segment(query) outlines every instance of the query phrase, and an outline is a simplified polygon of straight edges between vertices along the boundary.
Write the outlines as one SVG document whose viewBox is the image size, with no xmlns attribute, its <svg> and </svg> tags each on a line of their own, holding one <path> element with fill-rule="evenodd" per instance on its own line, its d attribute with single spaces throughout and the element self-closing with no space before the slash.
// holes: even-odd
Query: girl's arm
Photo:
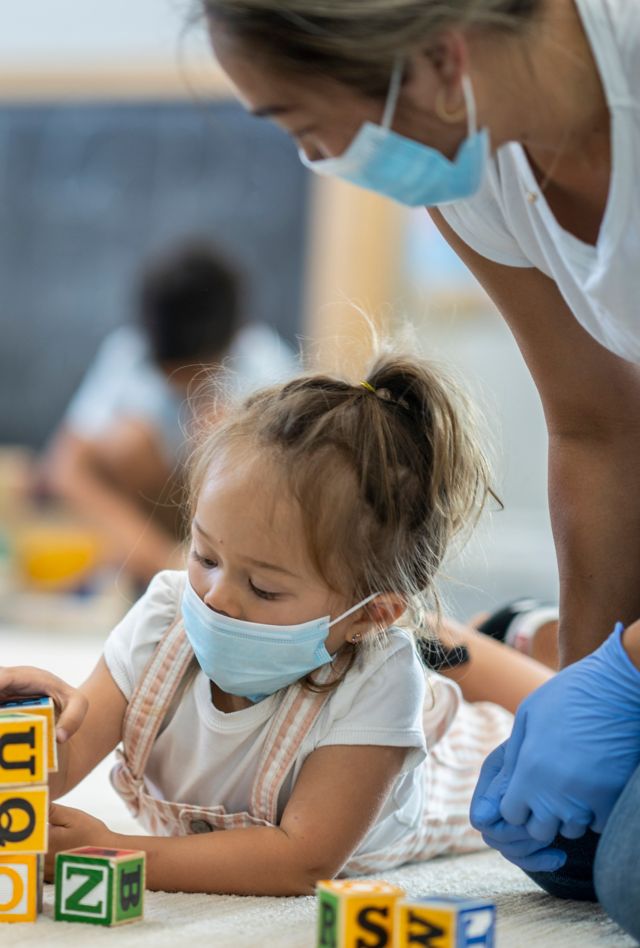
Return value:
<svg viewBox="0 0 640 948">
<path fill-rule="evenodd" d="M 126 699 L 115 683 L 103 658 L 100 658 L 92 674 L 78 690 L 87 705 L 87 711 L 81 725 L 68 741 L 59 747 L 59 770 L 49 776 L 50 799 L 55 800 L 73 788 L 103 759 L 116 747 L 121 738 L 122 724 L 127 705 Z"/>
<path fill-rule="evenodd" d="M 182 837 L 129 836 L 111 833 L 103 823 L 78 811 L 62 807 L 53 808 L 46 876 L 51 877 L 55 852 L 86 844 L 117 848 L 145 850 L 147 854 L 147 887 L 158 890 L 276 896 L 313 894 L 318 879 L 334 877 L 348 860 L 375 821 L 402 767 L 407 748 L 384 746 L 347 746 L 335 745 L 315 750 L 305 762 L 278 827 L 256 827 Z"/>
<path fill-rule="evenodd" d="M 501 706 L 514 713 L 521 702 L 533 691 L 542 685 L 553 675 L 552 671 L 540 663 L 489 637 L 449 618 L 442 622 L 438 631 L 438 637 L 445 647 L 450 648 L 463 644 L 468 650 L 470 661 L 450 669 L 443 667 L 439 669 L 439 673 L 457 682 L 462 690 L 463 696 L 469 702 L 490 701 Z"/>
</svg>

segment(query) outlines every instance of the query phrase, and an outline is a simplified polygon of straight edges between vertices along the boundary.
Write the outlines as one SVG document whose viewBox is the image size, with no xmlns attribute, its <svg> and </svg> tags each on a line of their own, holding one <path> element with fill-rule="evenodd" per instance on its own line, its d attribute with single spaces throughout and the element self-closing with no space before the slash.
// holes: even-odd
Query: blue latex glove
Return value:
<svg viewBox="0 0 640 948">
<path fill-rule="evenodd" d="M 506 745 L 503 764 L 484 794 L 487 809 L 484 816 L 491 816 L 491 807 L 499 806 L 500 816 L 510 825 L 525 827 L 530 837 L 547 844 L 559 833 L 568 838 L 578 838 L 590 825 L 595 832 L 602 831 L 616 801 L 633 773 L 640 764 L 640 671 L 634 666 L 622 645 L 623 625 L 618 623 L 609 638 L 592 654 L 563 670 L 528 697 L 518 709 L 512 734 Z"/>
<path fill-rule="evenodd" d="M 506 790 L 507 778 L 503 776 L 496 780 L 503 769 L 507 741 L 495 749 L 484 762 L 471 804 L 471 824 L 482 833 L 482 837 L 486 844 L 497 850 L 507 859 L 524 870 L 546 872 L 556 871 L 563 866 L 567 858 L 565 853 L 531 837 L 525 827 L 511 825 L 501 817 L 499 804 L 502 796 L 499 789 Z M 486 796 L 491 786 L 492 796 Z"/>
</svg>

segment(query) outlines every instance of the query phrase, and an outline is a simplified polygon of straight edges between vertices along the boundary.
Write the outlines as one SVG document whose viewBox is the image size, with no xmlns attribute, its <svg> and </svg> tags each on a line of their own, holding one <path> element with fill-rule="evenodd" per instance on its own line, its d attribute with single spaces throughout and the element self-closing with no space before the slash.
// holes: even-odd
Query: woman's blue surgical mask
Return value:
<svg viewBox="0 0 640 948">
<path fill-rule="evenodd" d="M 489 154 L 489 135 L 487 129 L 478 130 L 475 98 L 469 77 L 465 74 L 461 79 L 467 114 L 468 134 L 452 161 L 436 149 L 393 132 L 391 126 L 401 88 L 403 63 L 400 59 L 394 67 L 381 125 L 366 121 L 343 154 L 332 158 L 311 161 L 300 149 L 300 158 L 305 165 L 317 173 L 337 177 L 391 198 L 402 204 L 413 207 L 443 205 L 471 196 L 480 188 L 486 170 Z"/>
<path fill-rule="evenodd" d="M 372 594 L 332 621 L 329 616 L 294 625 L 276 625 L 257 623 L 225 616 L 208 607 L 197 594 L 187 578 L 182 600 L 182 613 L 185 631 L 200 666 L 209 679 L 227 693 L 248 698 L 256 702 L 302 678 L 312 671 L 332 660 L 324 645 L 331 626 L 342 620 L 376 597 L 377 593 Z"/>
</svg>

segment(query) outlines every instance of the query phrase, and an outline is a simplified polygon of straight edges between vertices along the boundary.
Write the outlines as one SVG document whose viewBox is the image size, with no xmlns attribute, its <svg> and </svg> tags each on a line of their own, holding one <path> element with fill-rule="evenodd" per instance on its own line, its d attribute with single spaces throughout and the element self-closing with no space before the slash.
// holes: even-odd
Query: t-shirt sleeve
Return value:
<svg viewBox="0 0 640 948">
<path fill-rule="evenodd" d="M 425 695 L 425 673 L 417 655 L 411 637 L 400 630 L 394 630 L 389 634 L 396 639 L 388 648 L 388 655 L 383 651 L 363 655 L 360 667 L 353 668 L 330 701 L 330 721 L 316 743 L 316 747 L 335 745 L 373 745 L 405 747 L 411 750 L 405 761 L 403 771 L 411 770 L 426 758 L 426 746 L 422 717 Z"/>
<path fill-rule="evenodd" d="M 489 168 L 484 182 L 479 192 L 471 198 L 437 207 L 444 219 L 455 232 L 469 247 L 480 255 L 496 263 L 512 267 L 529 267 L 533 265 L 523 252 L 509 226 L 501 205 L 501 196 L 498 177 L 498 159 L 494 158 Z"/>
<path fill-rule="evenodd" d="M 174 619 L 179 609 L 185 574 L 180 571 L 166 571 L 159 572 L 152 580 L 147 590 L 110 634 L 105 644 L 104 659 L 116 684 L 125 697 L 129 701 L 159 641 Z"/>
</svg>

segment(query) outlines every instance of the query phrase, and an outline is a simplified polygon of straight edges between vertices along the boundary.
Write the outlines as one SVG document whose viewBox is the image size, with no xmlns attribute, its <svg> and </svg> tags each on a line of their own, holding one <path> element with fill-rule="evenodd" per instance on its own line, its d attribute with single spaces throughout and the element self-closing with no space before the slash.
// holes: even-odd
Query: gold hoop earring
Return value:
<svg viewBox="0 0 640 948">
<path fill-rule="evenodd" d="M 453 111 L 448 110 L 444 102 L 444 91 L 441 87 L 438 91 L 435 102 L 435 111 L 438 118 L 443 122 L 447 124 L 456 124 L 462 122 L 467 116 L 467 110 L 465 102 L 457 109 Z"/>
</svg>

